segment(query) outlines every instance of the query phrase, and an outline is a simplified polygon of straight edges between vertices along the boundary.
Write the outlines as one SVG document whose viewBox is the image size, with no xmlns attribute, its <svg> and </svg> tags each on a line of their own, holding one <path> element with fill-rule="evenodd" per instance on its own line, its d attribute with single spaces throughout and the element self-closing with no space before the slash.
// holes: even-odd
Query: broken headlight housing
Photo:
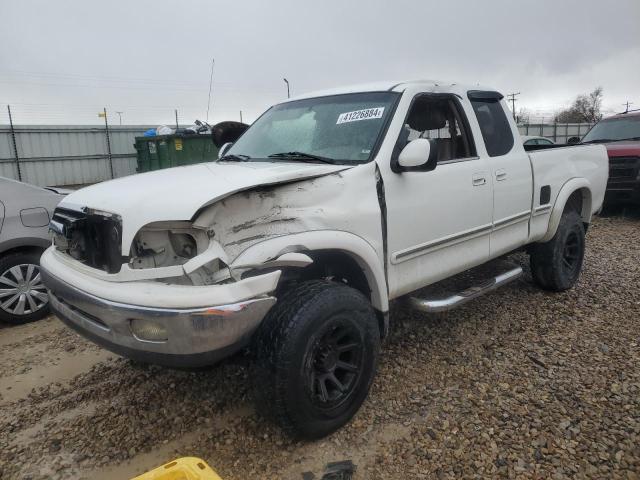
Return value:
<svg viewBox="0 0 640 480">
<path fill-rule="evenodd" d="M 130 251 L 130 266 L 135 269 L 156 268 L 169 266 L 182 265 L 206 249 L 209 242 L 209 235 L 204 230 L 193 228 L 190 222 L 157 222 L 145 226 L 135 235 Z"/>
<path fill-rule="evenodd" d="M 131 269 L 143 269 L 181 266 L 207 251 L 211 252 L 217 244 L 213 239 L 213 231 L 193 227 L 191 222 L 156 222 L 145 226 L 136 235 L 131 247 L 129 264 Z M 163 277 L 163 281 L 176 284 L 199 285 L 207 285 L 219 282 L 229 277 L 227 266 L 219 257 L 224 256 L 221 247 L 217 246 L 221 255 L 205 255 L 202 259 L 202 264 L 188 269 L 186 275 Z"/>
</svg>

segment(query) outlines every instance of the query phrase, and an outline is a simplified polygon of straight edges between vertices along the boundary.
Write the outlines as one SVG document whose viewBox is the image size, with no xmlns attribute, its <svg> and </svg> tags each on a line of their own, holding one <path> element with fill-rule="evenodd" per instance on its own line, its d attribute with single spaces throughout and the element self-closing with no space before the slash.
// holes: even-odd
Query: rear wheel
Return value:
<svg viewBox="0 0 640 480">
<path fill-rule="evenodd" d="M 568 211 L 563 214 L 556 233 L 550 241 L 533 245 L 530 251 L 530 262 L 532 275 L 535 282 L 544 289 L 555 291 L 563 291 L 572 287 L 578 280 L 582 267 L 585 249 L 585 230 L 580 215 L 574 211 Z"/>
<path fill-rule="evenodd" d="M 357 411 L 366 397 L 375 374 L 380 344 L 380 336 L 376 316 L 369 302 L 360 292 L 345 285 L 323 281 L 312 281 L 301 284 L 284 295 L 264 320 L 256 337 L 256 393 L 259 411 L 279 423 L 287 433 L 300 438 L 311 439 L 326 436 L 348 422 Z"/>
<path fill-rule="evenodd" d="M 46 289 L 41 279 L 39 262 L 40 252 L 16 252 L 0 258 L 0 320 L 15 324 L 25 323 L 43 318 L 50 311 Z"/>
</svg>

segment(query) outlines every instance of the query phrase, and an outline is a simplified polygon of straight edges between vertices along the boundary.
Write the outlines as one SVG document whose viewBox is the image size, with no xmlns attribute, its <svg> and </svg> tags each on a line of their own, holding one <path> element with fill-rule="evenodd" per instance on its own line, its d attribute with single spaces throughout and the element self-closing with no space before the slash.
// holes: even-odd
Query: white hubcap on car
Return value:
<svg viewBox="0 0 640 480">
<path fill-rule="evenodd" d="M 21 264 L 12 267 L 0 274 L 0 308 L 6 312 L 15 315 L 25 315 L 33 313 L 41 309 L 47 304 L 48 300 L 46 289 L 41 280 L 39 266 L 32 264 Z"/>
</svg>

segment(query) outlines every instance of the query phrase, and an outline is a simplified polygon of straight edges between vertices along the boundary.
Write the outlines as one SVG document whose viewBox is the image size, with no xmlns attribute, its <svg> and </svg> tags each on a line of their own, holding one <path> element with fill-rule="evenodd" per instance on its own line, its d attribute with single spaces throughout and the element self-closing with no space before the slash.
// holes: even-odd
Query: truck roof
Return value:
<svg viewBox="0 0 640 480">
<path fill-rule="evenodd" d="M 449 86 L 451 91 L 458 93 L 463 93 L 469 90 L 493 90 L 495 89 L 477 85 L 465 85 L 454 83 L 449 81 L 431 80 L 423 80 L 399 81 L 382 81 L 370 83 L 358 84 L 339 87 L 318 91 L 314 91 L 296 96 L 282 103 L 303 99 L 333 95 L 355 93 L 389 91 L 401 92 L 410 87 L 417 87 L 432 88 L 436 86 Z"/>
</svg>

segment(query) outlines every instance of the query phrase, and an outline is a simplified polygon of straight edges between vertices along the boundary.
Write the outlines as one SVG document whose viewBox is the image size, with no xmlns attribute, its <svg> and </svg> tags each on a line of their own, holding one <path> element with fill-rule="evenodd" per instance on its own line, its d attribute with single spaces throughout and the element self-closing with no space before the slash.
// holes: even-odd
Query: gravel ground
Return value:
<svg viewBox="0 0 640 480">
<path fill-rule="evenodd" d="M 293 442 L 255 414 L 251 401 L 249 359 L 241 354 L 207 371 L 186 372 L 136 364 L 103 351 L 70 332 L 55 317 L 27 326 L 0 328 L 0 478 L 7 479 L 127 479 L 175 457 L 193 455 L 207 460 L 225 479 L 301 479 L 304 471 L 320 473 L 327 462 L 351 459 L 358 467 L 356 479 L 529 478 L 640 478 L 640 214 L 597 218 L 589 233 L 585 269 L 577 288 L 562 294 L 545 293 L 532 285 L 529 276 L 447 315 L 422 315 L 396 304 L 391 312 L 395 330 L 383 349 L 379 373 L 366 403 L 351 424 L 325 440 L 309 443 Z M 514 260 L 526 263 L 526 257 L 518 254 Z"/>
</svg>

